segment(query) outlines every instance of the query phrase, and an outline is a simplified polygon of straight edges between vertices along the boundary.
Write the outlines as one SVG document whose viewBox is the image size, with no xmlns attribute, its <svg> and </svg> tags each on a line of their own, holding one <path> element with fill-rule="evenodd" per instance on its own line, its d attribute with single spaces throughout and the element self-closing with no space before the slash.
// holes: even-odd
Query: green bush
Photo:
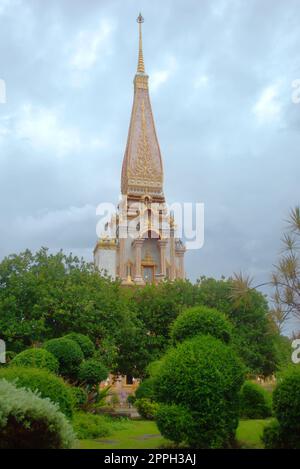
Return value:
<svg viewBox="0 0 300 469">
<path fill-rule="evenodd" d="M 266 449 L 300 449 L 300 366 L 291 366 L 284 372 L 279 374 L 278 383 L 273 393 L 273 408 L 277 419 L 269 424 L 264 430 L 262 438 Z"/>
<path fill-rule="evenodd" d="M 70 388 L 61 378 L 56 376 L 45 370 L 34 368 L 8 367 L 0 370 L 0 379 L 5 379 L 10 382 L 14 382 L 17 387 L 23 387 L 33 391 L 37 390 L 40 394 L 42 398 L 49 398 L 54 403 L 58 404 L 60 411 L 63 412 L 66 416 L 71 417 L 73 408 L 73 400 Z"/>
<path fill-rule="evenodd" d="M 231 339 L 232 328 L 230 323 L 226 316 L 215 309 L 204 306 L 197 306 L 184 310 L 174 322 L 171 328 L 171 337 L 174 343 L 181 342 L 184 340 L 201 334 L 206 335 L 210 335 L 227 343 L 229 343 Z"/>
<path fill-rule="evenodd" d="M 81 382 L 91 385 L 95 385 L 106 379 L 108 375 L 108 371 L 101 361 L 92 358 L 82 362 L 79 367 L 78 378 Z"/>
<path fill-rule="evenodd" d="M 88 399 L 88 395 L 86 391 L 83 388 L 79 387 L 70 387 L 71 390 L 73 398 L 73 407 L 78 410 L 82 408 L 85 404 L 87 404 Z"/>
<path fill-rule="evenodd" d="M 297 432 L 300 439 L 300 366 L 292 367 L 283 374 L 273 393 L 273 405 L 275 413 L 281 427 L 285 429 L 286 432 Z"/>
<path fill-rule="evenodd" d="M 10 351 L 6 351 L 6 364 L 9 364 L 17 354 L 16 353 L 16 352 L 9 350 Z"/>
<path fill-rule="evenodd" d="M 187 432 L 192 430 L 194 423 L 191 413 L 185 408 L 179 405 L 173 404 L 168 405 L 166 404 L 159 404 L 158 407 L 155 418 L 158 427 L 163 433 L 164 437 L 178 444 L 183 441 L 187 440 Z"/>
<path fill-rule="evenodd" d="M 277 422 L 273 423 L 265 428 L 262 439 L 266 448 L 295 449 L 300 449 L 300 367 L 296 366 L 289 369 L 279 377 L 279 381 L 273 393 L 273 406 Z"/>
<path fill-rule="evenodd" d="M 279 424 L 278 420 L 274 420 L 264 428 L 263 434 L 261 438 L 264 444 L 265 449 L 300 449 L 300 439 L 299 435 L 296 431 L 292 432 L 288 432 Z"/>
<path fill-rule="evenodd" d="M 63 376 L 71 378 L 77 377 L 77 375 L 80 363 L 84 360 L 83 352 L 77 343 L 70 339 L 64 338 L 56 338 L 48 341 L 44 344 L 44 348 L 51 353 L 56 357 L 59 363 L 59 373 Z"/>
<path fill-rule="evenodd" d="M 144 379 L 139 385 L 136 391 L 135 392 L 135 397 L 138 399 L 142 399 L 144 398 L 152 400 L 154 399 L 154 379 L 151 377 Z"/>
<path fill-rule="evenodd" d="M 103 437 L 109 435 L 110 431 L 110 427 L 108 421 L 104 416 L 87 413 L 79 412 L 74 414 L 73 421 L 73 427 L 76 434 L 79 439 L 87 439 L 92 438 Z"/>
<path fill-rule="evenodd" d="M 248 419 L 264 419 L 272 415 L 272 411 L 271 398 L 270 394 L 261 387 L 261 386 L 250 381 L 246 381 L 241 389 L 240 396 L 240 417 Z"/>
<path fill-rule="evenodd" d="M 135 395 L 133 394 L 129 394 L 131 395 L 128 395 L 127 399 L 127 403 L 130 405 L 134 405 L 136 401 L 137 400 Z"/>
<path fill-rule="evenodd" d="M 14 357 L 10 362 L 10 366 L 16 366 L 45 369 L 53 373 L 57 373 L 58 371 L 59 365 L 58 361 L 53 354 L 44 349 L 38 348 L 32 348 L 23 351 Z"/>
<path fill-rule="evenodd" d="M 265 449 L 282 449 L 286 446 L 285 445 L 283 437 L 280 426 L 277 420 L 274 420 L 264 428 L 263 433 L 261 439 L 264 444 Z"/>
<path fill-rule="evenodd" d="M 137 399 L 134 404 L 138 411 L 141 417 L 147 420 L 154 420 L 158 409 L 158 404 L 146 398 L 140 398 L 142 399 Z"/>
<path fill-rule="evenodd" d="M 172 406 L 176 405 L 185 409 L 193 420 L 193 432 L 187 429 L 182 440 L 190 445 L 201 448 L 215 448 L 228 446 L 233 440 L 238 423 L 239 413 L 239 391 L 244 379 L 244 368 L 234 351 L 227 345 L 212 336 L 197 336 L 178 345 L 166 354 L 160 367 L 160 372 L 154 382 L 155 398 L 157 402 Z M 159 428 L 163 435 L 167 436 L 165 426 L 159 423 Z"/>
<path fill-rule="evenodd" d="M 33 392 L 20 388 L 18 389 L 12 384 L 1 378 L 0 383 L 0 449 L 52 449 L 71 448 L 74 443 L 74 436 L 72 428 L 65 417 L 49 399 L 43 399 Z"/>
<path fill-rule="evenodd" d="M 63 337 L 69 339 L 70 339 L 74 341 L 78 344 L 82 351 L 85 359 L 90 358 L 94 355 L 95 351 L 95 347 L 94 344 L 88 336 L 78 333 L 70 333 Z"/>
</svg>

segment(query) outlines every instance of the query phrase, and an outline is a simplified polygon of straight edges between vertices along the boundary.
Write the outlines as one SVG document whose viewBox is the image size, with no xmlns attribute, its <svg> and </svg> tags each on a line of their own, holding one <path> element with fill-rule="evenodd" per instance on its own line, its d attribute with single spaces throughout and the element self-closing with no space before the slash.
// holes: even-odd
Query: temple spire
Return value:
<svg viewBox="0 0 300 469">
<path fill-rule="evenodd" d="M 137 72 L 140 73 L 145 73 L 145 69 L 144 62 L 142 44 L 142 24 L 144 21 L 144 19 L 140 13 L 137 19 L 137 21 L 139 25 L 139 48 L 138 61 Z"/>
<path fill-rule="evenodd" d="M 137 71 L 134 78 L 134 97 L 126 148 L 123 161 L 121 186 L 122 194 L 127 195 L 136 199 L 147 195 L 158 201 L 164 200 L 163 187 L 163 173 L 162 160 L 151 107 L 148 86 L 148 76 L 145 72 L 142 47 L 142 36 L 141 25 L 144 20 L 140 13 L 137 21 L 139 25 L 139 51 Z"/>
</svg>

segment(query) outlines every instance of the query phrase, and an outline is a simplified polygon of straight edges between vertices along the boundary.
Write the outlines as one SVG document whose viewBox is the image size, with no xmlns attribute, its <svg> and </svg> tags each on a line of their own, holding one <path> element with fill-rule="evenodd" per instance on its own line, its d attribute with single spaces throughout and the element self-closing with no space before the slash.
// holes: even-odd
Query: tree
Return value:
<svg viewBox="0 0 300 469">
<path fill-rule="evenodd" d="M 218 310 L 224 313 L 233 325 L 232 336 L 232 342 L 239 356 L 242 358 L 248 369 L 248 373 L 253 374 L 270 375 L 276 370 L 279 364 L 278 357 L 278 343 L 277 339 L 279 334 L 270 319 L 268 303 L 264 295 L 259 292 L 255 289 L 250 288 L 249 281 L 241 281 L 240 277 L 233 279 L 224 279 L 218 280 L 202 277 L 198 282 L 197 302 Z"/>
<path fill-rule="evenodd" d="M 144 328 L 145 338 L 145 347 L 149 350 L 151 354 L 148 358 L 148 363 L 160 357 L 166 349 L 169 343 L 169 334 L 170 326 L 184 307 L 193 306 L 195 303 L 195 286 L 188 281 L 179 280 L 174 282 L 163 282 L 157 285 L 147 285 L 143 288 L 137 288 L 133 290 L 130 297 L 131 305 L 131 309 L 135 311 Z"/>
<path fill-rule="evenodd" d="M 71 255 L 67 255 L 61 252 L 51 255 L 45 247 L 34 254 L 28 250 L 18 255 L 9 255 L 0 264 L 0 324 L 1 338 L 5 340 L 8 350 L 19 352 L 33 345 L 40 344 L 49 339 L 61 337 L 69 333 L 80 333 L 88 336 L 97 347 L 106 366 L 119 372 L 144 369 L 144 346 L 134 339 L 134 335 L 147 336 L 143 326 L 131 309 L 132 305 L 126 298 L 120 284 L 100 275 L 91 264 Z"/>
<path fill-rule="evenodd" d="M 278 334 L 269 320 L 269 312 L 267 303 L 263 295 L 247 287 L 243 293 L 237 297 L 233 295 L 236 282 L 232 279 L 215 280 L 202 277 L 195 286 L 188 281 L 163 282 L 157 285 L 148 285 L 143 288 L 124 289 L 119 282 L 100 276 L 93 265 L 75 257 L 64 253 L 50 254 L 45 247 L 34 254 L 27 250 L 23 254 L 7 256 L 0 264 L 0 324 L 1 338 L 5 340 L 9 352 L 19 352 L 29 347 L 40 345 L 49 339 L 58 338 L 71 333 L 77 333 L 77 340 L 83 342 L 78 334 L 86 335 L 91 342 L 85 353 L 91 354 L 94 345 L 105 366 L 111 371 L 143 377 L 148 364 L 152 361 L 160 358 L 171 344 L 170 337 L 170 328 L 177 317 L 186 308 L 202 305 L 219 310 L 233 323 L 233 342 L 252 373 L 267 374 L 271 373 L 276 369 L 278 359 L 273 347 Z"/>
<path fill-rule="evenodd" d="M 279 327 L 288 319 L 292 316 L 300 320 L 300 206 L 296 206 L 290 213 L 288 221 L 288 229 L 283 238 L 283 251 L 272 277 L 272 282 L 275 289 L 274 298 L 275 307 L 274 310 L 274 316 L 277 320 Z"/>
</svg>

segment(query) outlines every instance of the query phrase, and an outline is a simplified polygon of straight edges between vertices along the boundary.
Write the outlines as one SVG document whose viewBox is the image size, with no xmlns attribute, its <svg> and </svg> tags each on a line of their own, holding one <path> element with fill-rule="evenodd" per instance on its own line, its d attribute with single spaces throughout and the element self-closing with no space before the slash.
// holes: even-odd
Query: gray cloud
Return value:
<svg viewBox="0 0 300 469">
<path fill-rule="evenodd" d="M 54 0 L 47 2 L 39 0 L 0 0 L 0 78 L 6 80 L 7 104 L 0 104 L 0 181 L 1 233 L 0 256 L 29 247 L 35 249 L 42 245 L 69 250 L 74 249 L 91 259 L 96 236 L 94 207 L 101 201 L 118 201 L 121 165 L 125 147 L 133 94 L 132 80 L 135 72 L 137 56 L 137 28 L 135 19 L 140 9 L 144 16 L 144 52 L 155 119 L 164 160 L 166 195 L 169 201 L 200 201 L 206 203 L 205 246 L 198 252 L 187 253 L 187 273 L 192 280 L 203 274 L 218 276 L 240 270 L 255 276 L 258 283 L 267 280 L 278 253 L 285 219 L 289 208 L 299 202 L 299 180 L 300 106 L 292 102 L 292 81 L 300 77 L 300 58 L 299 1 L 243 0 L 187 1 L 112 1 Z"/>
</svg>

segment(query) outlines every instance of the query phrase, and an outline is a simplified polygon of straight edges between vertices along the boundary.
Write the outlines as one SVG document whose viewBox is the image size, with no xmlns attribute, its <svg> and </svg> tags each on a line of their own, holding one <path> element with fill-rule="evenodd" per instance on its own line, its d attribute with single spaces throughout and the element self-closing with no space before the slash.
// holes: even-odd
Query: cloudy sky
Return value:
<svg viewBox="0 0 300 469">
<path fill-rule="evenodd" d="M 43 245 L 55 249 L 63 248 L 91 259 L 96 236 L 95 207 L 102 201 L 117 201 L 119 195 L 121 165 L 125 147 L 133 95 L 132 81 L 137 63 L 137 15 L 141 9 L 144 19 L 144 53 L 146 70 L 150 77 L 150 93 L 164 164 L 166 197 L 169 202 L 205 202 L 205 243 L 203 249 L 187 253 L 186 270 L 192 280 L 202 275 L 226 276 L 240 270 L 254 277 L 257 282 L 267 281 L 280 249 L 280 241 L 289 209 L 300 201 L 300 104 L 293 102 L 293 82 L 300 78 L 300 0 L 151 0 L 0 0 L 0 79 L 6 83 L 6 102 L 0 105 L 0 257 L 27 248 L 36 249 Z"/>
</svg>

